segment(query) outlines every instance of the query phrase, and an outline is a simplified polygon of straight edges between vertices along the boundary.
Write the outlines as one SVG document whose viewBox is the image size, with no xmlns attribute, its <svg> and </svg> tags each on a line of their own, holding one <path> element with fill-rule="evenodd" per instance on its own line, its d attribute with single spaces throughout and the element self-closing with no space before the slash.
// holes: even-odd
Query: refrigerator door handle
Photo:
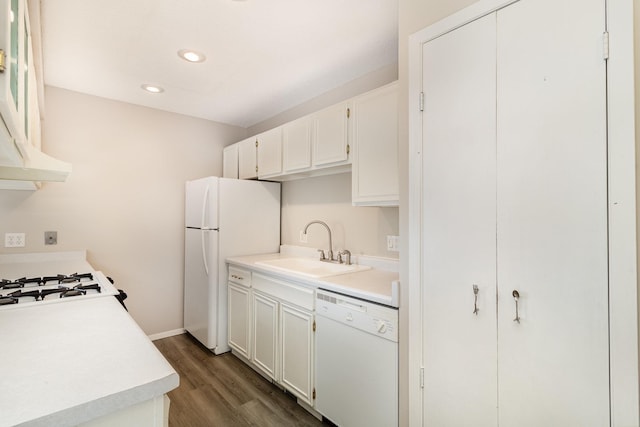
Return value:
<svg viewBox="0 0 640 427">
<path fill-rule="evenodd" d="M 206 274 L 208 277 L 209 273 L 207 261 L 207 254 L 205 242 L 205 236 L 206 230 L 201 230 L 201 236 L 202 254 L 202 258 Z"/>
<path fill-rule="evenodd" d="M 206 213 L 209 204 L 208 202 L 210 187 L 208 183 L 207 185 L 204 194 L 203 200 L 202 203 L 201 224 L 201 228 L 203 229 L 207 229 L 208 224 L 205 224 Z"/>
<path fill-rule="evenodd" d="M 208 229 L 208 224 L 205 224 L 206 213 L 209 206 L 208 200 L 209 198 L 210 185 L 208 183 L 204 193 L 202 204 L 201 227 L 201 234 L 202 256 L 203 262 L 206 274 L 208 277 L 209 273 L 207 259 L 207 253 L 205 241 L 205 234 Z"/>
</svg>

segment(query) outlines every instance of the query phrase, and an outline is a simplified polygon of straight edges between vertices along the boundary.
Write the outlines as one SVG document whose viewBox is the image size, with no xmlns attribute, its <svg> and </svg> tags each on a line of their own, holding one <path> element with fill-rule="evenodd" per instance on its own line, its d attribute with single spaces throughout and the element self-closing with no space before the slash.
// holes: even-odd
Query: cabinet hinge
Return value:
<svg viewBox="0 0 640 427">
<path fill-rule="evenodd" d="M 424 111 L 424 92 L 420 92 L 419 97 L 419 109 L 421 112 Z"/>
<path fill-rule="evenodd" d="M 420 388 L 424 389 L 424 367 L 421 367 L 420 370 Z"/>
<path fill-rule="evenodd" d="M 313 332 L 317 331 L 316 330 L 316 322 L 314 319 L 312 327 Z"/>
<path fill-rule="evenodd" d="M 0 49 L 0 72 L 4 72 L 5 71 L 6 55 L 4 51 L 5 50 Z"/>
<path fill-rule="evenodd" d="M 350 146 L 351 145 L 347 144 L 346 149 L 346 154 L 349 155 L 350 153 Z"/>
<path fill-rule="evenodd" d="M 347 118 L 350 118 L 350 108 L 347 108 L 346 113 Z"/>
<path fill-rule="evenodd" d="M 258 140 L 255 141 L 255 146 L 258 147 Z"/>
<path fill-rule="evenodd" d="M 314 399 L 315 401 L 316 397 L 316 389 L 314 388 L 312 392 L 312 399 Z"/>
<path fill-rule="evenodd" d="M 608 61 L 609 57 L 609 33 L 605 31 L 603 34 L 603 59 Z"/>
<path fill-rule="evenodd" d="M 255 172 L 258 173 L 258 166 L 255 167 Z"/>
</svg>

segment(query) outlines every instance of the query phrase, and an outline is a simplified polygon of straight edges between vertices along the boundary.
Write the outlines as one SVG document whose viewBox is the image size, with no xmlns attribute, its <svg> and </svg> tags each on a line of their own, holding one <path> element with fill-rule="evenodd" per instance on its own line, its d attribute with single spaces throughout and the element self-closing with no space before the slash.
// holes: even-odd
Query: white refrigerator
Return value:
<svg viewBox="0 0 640 427">
<path fill-rule="evenodd" d="M 212 177 L 186 182 L 185 227 L 184 320 L 184 327 L 188 332 L 217 355 L 230 350 L 227 337 L 227 274 L 226 257 L 278 252 L 280 243 L 280 183 L 232 179 Z"/>
</svg>

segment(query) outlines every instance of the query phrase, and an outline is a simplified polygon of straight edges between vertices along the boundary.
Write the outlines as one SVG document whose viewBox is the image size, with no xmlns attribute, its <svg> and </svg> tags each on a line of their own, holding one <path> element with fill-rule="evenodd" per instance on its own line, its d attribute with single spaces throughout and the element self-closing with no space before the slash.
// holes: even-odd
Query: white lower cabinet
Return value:
<svg viewBox="0 0 640 427">
<path fill-rule="evenodd" d="M 313 360 L 314 348 L 314 289 L 279 279 L 230 267 L 228 300 L 229 346 L 256 370 L 280 385 L 297 397 L 299 401 L 312 407 L 314 403 L 314 364 Z"/>
<path fill-rule="evenodd" d="M 313 383 L 312 379 L 313 353 L 313 341 L 314 317 L 312 312 L 300 309 L 283 302 L 280 307 L 281 362 L 281 381 L 284 386 L 307 404 L 313 405 Z"/>
<path fill-rule="evenodd" d="M 229 346 L 238 352 L 239 354 L 248 359 L 250 358 L 251 306 L 251 299 L 250 288 L 230 282 L 228 285 L 228 334 Z"/>
<path fill-rule="evenodd" d="M 251 359 L 255 366 L 265 373 L 270 379 L 278 380 L 277 372 L 278 324 L 278 302 L 271 298 L 254 290 L 252 299 L 253 303 L 253 336 L 252 341 L 253 345 Z"/>
</svg>

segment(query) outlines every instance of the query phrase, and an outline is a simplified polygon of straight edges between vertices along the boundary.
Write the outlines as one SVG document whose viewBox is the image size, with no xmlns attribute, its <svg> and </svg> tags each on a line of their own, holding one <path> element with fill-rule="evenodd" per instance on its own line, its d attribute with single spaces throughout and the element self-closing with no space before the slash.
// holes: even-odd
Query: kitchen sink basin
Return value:
<svg viewBox="0 0 640 427">
<path fill-rule="evenodd" d="M 366 270 L 372 267 L 353 264 L 349 265 L 322 261 L 316 259 L 306 258 L 281 258 L 256 262 L 256 265 L 267 267 L 290 273 L 298 274 L 314 278 L 318 278 L 332 276 L 349 273 Z"/>
</svg>

